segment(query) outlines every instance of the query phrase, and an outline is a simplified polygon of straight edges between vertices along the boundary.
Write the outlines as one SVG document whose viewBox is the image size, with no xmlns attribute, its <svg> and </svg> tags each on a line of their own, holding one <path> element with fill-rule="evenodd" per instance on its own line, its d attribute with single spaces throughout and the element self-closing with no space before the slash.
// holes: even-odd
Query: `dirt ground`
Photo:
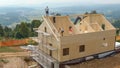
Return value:
<svg viewBox="0 0 120 68">
<path fill-rule="evenodd" d="M 1 58 L 3 60 L 7 61 L 7 62 L 0 62 L 0 68 L 29 68 L 30 66 L 31 68 L 40 68 L 40 66 L 35 61 L 31 60 L 29 62 L 28 61 L 27 62 L 24 60 L 24 57 L 7 57 L 7 58 Z M 34 67 L 31 67 L 31 66 L 34 66 Z M 34 66 L 35 65 L 35 66 Z"/>
<path fill-rule="evenodd" d="M 11 57 L 7 58 L 3 58 L 3 59 L 8 61 L 9 62 L 5 63 L 0 62 L 0 66 L 1 64 L 0 68 L 28 68 L 28 67 L 24 60 L 19 57 Z"/>
<path fill-rule="evenodd" d="M 120 68 L 120 52 L 119 54 L 109 57 L 100 59 L 96 59 L 89 61 L 84 62 L 79 64 L 74 65 L 70 65 L 69 68 Z M 9 57 L 5 59 L 9 61 L 10 62 L 3 64 L 5 63 L 0 63 L 0 68 L 28 68 L 27 65 L 29 65 L 29 64 L 26 64 L 24 60 L 19 57 Z M 31 65 L 35 63 L 32 63 L 30 62 L 30 66 Z M 37 68 L 39 68 L 38 66 Z"/>
<path fill-rule="evenodd" d="M 71 65 L 70 68 L 120 68 L 120 53 L 114 56 L 109 57 L 100 59 L 96 59 L 89 61 L 81 63 L 82 64 Z"/>
</svg>

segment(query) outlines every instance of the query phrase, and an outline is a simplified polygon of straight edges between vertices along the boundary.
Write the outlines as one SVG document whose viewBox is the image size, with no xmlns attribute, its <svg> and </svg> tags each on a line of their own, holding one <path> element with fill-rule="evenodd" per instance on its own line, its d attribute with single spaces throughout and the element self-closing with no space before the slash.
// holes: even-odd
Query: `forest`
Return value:
<svg viewBox="0 0 120 68">
<path fill-rule="evenodd" d="M 1 40 L 6 39 L 21 39 L 31 37 L 37 36 L 37 33 L 32 29 L 34 28 L 38 28 L 42 22 L 43 21 L 37 20 L 33 20 L 29 23 L 25 22 L 21 22 L 20 24 L 17 24 L 15 28 L 11 28 L 7 26 L 4 26 L 0 24 L 0 38 Z"/>
</svg>

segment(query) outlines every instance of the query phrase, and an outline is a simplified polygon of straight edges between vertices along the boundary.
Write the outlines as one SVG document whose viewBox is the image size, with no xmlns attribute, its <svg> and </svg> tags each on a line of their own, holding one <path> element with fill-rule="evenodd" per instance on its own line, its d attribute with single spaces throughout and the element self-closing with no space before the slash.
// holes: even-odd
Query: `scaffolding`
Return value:
<svg viewBox="0 0 120 68">
<path fill-rule="evenodd" d="M 57 60 L 56 60 L 46 53 L 44 52 L 48 50 L 49 50 L 53 51 L 58 49 L 56 48 L 55 48 L 49 45 L 47 41 L 48 36 L 49 37 L 52 37 L 52 34 L 51 34 L 38 30 L 35 31 L 37 32 L 42 36 L 38 36 L 38 38 L 36 38 L 38 43 L 39 43 L 38 48 L 36 49 L 32 52 L 33 56 L 32 56 L 34 60 L 35 60 L 41 65 L 45 68 L 59 68 L 59 64 Z M 39 49 L 41 46 L 43 50 Z M 34 37 L 34 39 L 35 39 L 35 38 Z"/>
</svg>

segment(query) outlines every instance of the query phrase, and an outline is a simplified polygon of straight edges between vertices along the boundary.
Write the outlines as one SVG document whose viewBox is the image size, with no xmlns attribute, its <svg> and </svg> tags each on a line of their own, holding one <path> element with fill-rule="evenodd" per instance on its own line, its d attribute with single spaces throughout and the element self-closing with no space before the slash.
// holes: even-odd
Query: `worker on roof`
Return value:
<svg viewBox="0 0 120 68">
<path fill-rule="evenodd" d="M 64 30 L 65 29 L 61 28 L 61 34 L 63 37 Z"/>
<path fill-rule="evenodd" d="M 63 36 L 64 30 L 63 28 L 59 28 L 58 32 L 62 33 L 61 34 L 61 36 Z"/>
<path fill-rule="evenodd" d="M 73 31 L 72 26 L 69 26 L 69 34 L 73 34 Z"/>
<path fill-rule="evenodd" d="M 48 5 L 45 9 L 46 15 L 47 16 L 49 16 L 49 10 Z"/>
</svg>

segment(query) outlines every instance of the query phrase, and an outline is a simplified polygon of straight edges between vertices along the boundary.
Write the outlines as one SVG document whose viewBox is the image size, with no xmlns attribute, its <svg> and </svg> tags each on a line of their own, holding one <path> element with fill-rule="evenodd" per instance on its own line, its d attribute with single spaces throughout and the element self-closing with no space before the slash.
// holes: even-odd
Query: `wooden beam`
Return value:
<svg viewBox="0 0 120 68">
<path fill-rule="evenodd" d="M 58 41 L 60 41 L 57 36 L 53 31 L 51 27 L 48 23 L 48 22 L 43 15 L 44 22 L 45 21 L 53 34 L 57 40 Z"/>
</svg>

